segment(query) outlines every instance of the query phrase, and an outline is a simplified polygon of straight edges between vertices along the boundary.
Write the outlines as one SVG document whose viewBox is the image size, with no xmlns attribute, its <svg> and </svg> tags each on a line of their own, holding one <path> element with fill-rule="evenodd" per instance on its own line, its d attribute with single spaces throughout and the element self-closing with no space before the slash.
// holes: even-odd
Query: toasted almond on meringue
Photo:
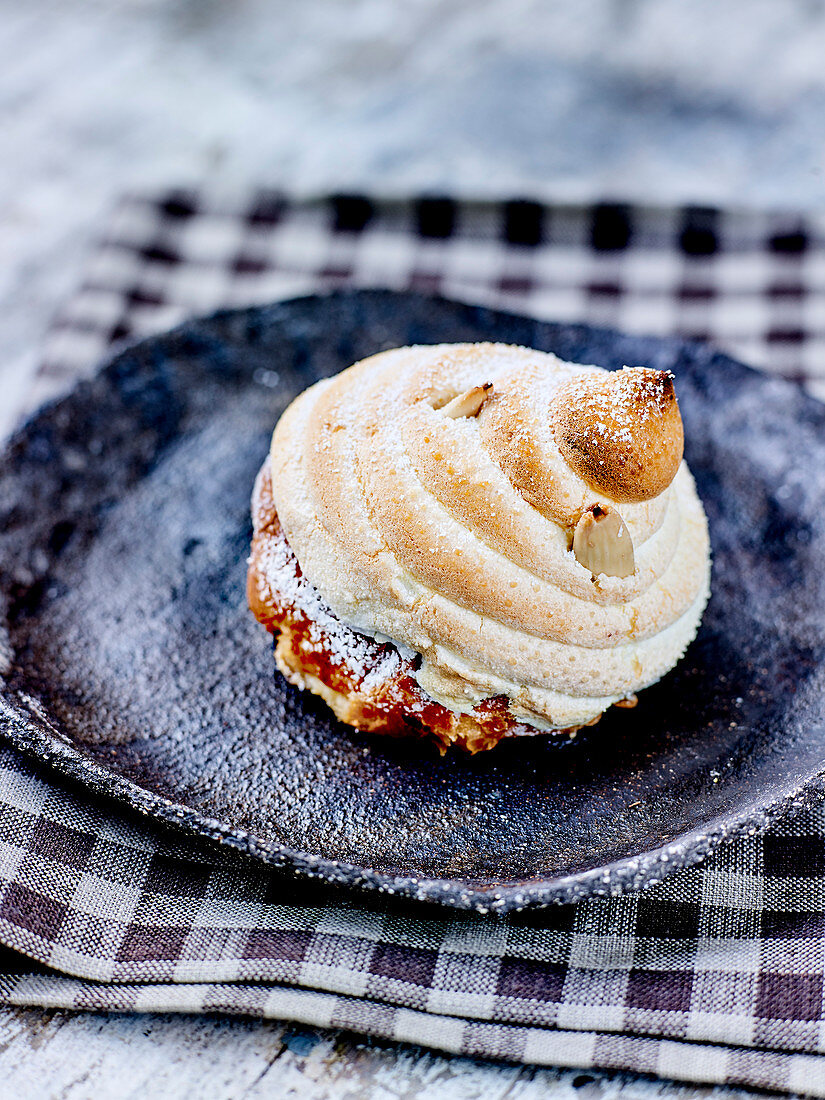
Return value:
<svg viewBox="0 0 825 1100">
<path fill-rule="evenodd" d="M 635 572 L 635 559 L 632 539 L 618 511 L 608 505 L 595 504 L 583 514 L 576 527 L 573 538 L 573 552 L 580 564 L 595 576 L 601 574 L 622 578 L 630 576 Z"/>
</svg>

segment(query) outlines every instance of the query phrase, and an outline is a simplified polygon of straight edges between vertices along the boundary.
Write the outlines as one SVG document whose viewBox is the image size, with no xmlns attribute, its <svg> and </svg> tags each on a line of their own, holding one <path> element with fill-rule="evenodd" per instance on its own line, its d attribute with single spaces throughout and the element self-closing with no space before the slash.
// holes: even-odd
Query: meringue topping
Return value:
<svg viewBox="0 0 825 1100">
<path fill-rule="evenodd" d="M 286 410 L 273 435 L 270 461 L 274 501 L 285 533 L 304 574 L 339 619 L 361 633 L 389 638 L 404 656 L 416 658 L 418 683 L 432 698 L 460 714 L 491 695 L 507 695 L 513 715 L 541 730 L 586 724 L 612 704 L 660 678 L 676 662 L 695 633 L 708 593 L 709 551 L 705 518 L 688 469 L 681 460 L 682 424 L 669 375 L 639 369 L 613 373 L 563 362 L 550 354 L 494 343 L 403 348 L 381 353 L 309 388 Z M 603 551 L 598 572 L 582 563 L 574 551 L 574 532 L 585 514 L 617 512 L 630 555 Z M 456 399 L 468 409 L 455 417 L 444 412 Z"/>
</svg>

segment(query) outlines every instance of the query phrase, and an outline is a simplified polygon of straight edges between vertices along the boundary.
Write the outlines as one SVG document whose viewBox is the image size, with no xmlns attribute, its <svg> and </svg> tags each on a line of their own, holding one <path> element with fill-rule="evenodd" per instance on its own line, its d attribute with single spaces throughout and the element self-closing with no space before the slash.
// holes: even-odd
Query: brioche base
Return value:
<svg viewBox="0 0 825 1100">
<path fill-rule="evenodd" d="M 276 637 L 275 658 L 279 670 L 292 683 L 323 698 L 339 720 L 360 730 L 398 737 L 433 738 L 442 754 L 453 744 L 472 754 L 492 748 L 505 737 L 540 735 L 566 739 L 573 737 L 580 726 L 543 732 L 512 717 L 506 695 L 483 700 L 469 713 L 454 713 L 425 694 L 415 679 L 415 662 L 402 656 L 391 643 L 380 643 L 345 626 L 321 603 L 314 589 L 307 582 L 281 528 L 274 503 L 268 461 L 258 474 L 252 504 L 254 531 L 247 580 L 248 605 L 257 619 Z"/>
</svg>

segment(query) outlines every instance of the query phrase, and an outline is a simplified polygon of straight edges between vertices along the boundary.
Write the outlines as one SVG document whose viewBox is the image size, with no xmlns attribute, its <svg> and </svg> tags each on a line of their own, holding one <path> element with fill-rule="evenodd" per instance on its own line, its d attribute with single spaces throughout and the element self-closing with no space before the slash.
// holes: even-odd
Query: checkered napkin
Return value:
<svg viewBox="0 0 825 1100">
<path fill-rule="evenodd" d="M 0 744 L 0 943 L 0 1003 L 111 1010 L 223 1012 L 300 1020 L 458 1052 L 532 1063 L 634 1070 L 682 1080 L 725 1083 L 825 1096 L 825 807 L 796 812 L 763 836 L 748 836 L 644 894 L 500 917 L 462 913 L 369 895 L 348 894 L 293 879 L 224 849 L 164 829 L 90 796 Z M 402 203 L 347 196 L 296 205 L 273 193 L 236 196 L 174 193 L 123 202 L 90 260 L 86 281 L 56 323 L 35 389 L 43 398 L 89 370 L 110 345 L 166 327 L 186 315 L 341 283 L 416 287 L 561 318 L 710 338 L 734 353 L 824 390 L 825 374 L 825 225 L 788 216 L 727 214 L 706 210 L 655 211 L 621 207 L 549 208 L 523 201 L 497 205 L 461 205 L 440 197 Z"/>
</svg>

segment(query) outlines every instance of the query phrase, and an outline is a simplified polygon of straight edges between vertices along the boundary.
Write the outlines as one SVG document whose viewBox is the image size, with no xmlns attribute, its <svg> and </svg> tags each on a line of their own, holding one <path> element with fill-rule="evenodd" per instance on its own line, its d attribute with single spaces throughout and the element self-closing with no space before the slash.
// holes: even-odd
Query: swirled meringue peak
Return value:
<svg viewBox="0 0 825 1100">
<path fill-rule="evenodd" d="M 306 390 L 287 409 L 274 431 L 270 456 L 274 501 L 286 536 L 306 577 L 339 619 L 361 633 L 393 642 L 404 655 L 420 654 L 416 676 L 431 698 L 460 714 L 487 697 L 505 695 L 514 718 L 538 730 L 573 728 L 594 721 L 606 708 L 656 681 L 676 663 L 696 633 L 709 591 L 709 547 L 706 520 L 689 471 L 682 459 L 682 425 L 670 374 L 641 367 L 612 372 L 563 362 L 552 355 L 521 347 L 487 343 L 407 347 L 380 353 Z"/>
</svg>

